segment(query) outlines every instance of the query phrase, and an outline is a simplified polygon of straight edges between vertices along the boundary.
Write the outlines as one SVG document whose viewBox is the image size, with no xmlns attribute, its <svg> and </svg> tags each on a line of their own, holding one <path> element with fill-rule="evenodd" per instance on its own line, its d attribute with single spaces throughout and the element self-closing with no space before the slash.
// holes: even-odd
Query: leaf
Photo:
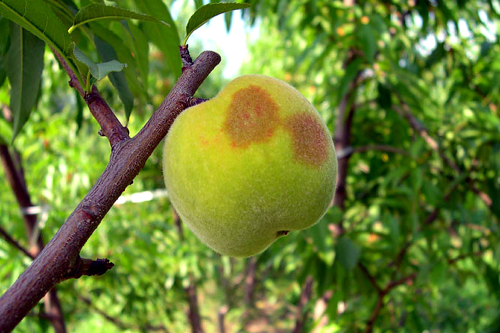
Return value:
<svg viewBox="0 0 500 333">
<path fill-rule="evenodd" d="M 75 16 L 73 21 L 73 25 L 69 28 L 68 32 L 71 33 L 79 26 L 96 20 L 101 20 L 105 19 L 112 20 L 131 19 L 135 19 L 145 21 L 151 21 L 155 22 L 160 23 L 168 27 L 171 25 L 154 17 L 150 15 L 139 13 L 118 7 L 112 6 L 108 6 L 100 4 L 92 4 L 82 8 Z"/>
<path fill-rule="evenodd" d="M 29 0 L 29 5 L 27 0 L 0 0 L 0 14 L 24 28 L 45 42 L 60 54 L 75 73 L 82 85 L 82 80 L 75 64 L 70 58 L 72 56 L 71 43 L 71 39 L 64 25 L 52 10 L 49 4 L 42 0 Z"/>
<path fill-rule="evenodd" d="M 346 237 L 342 237 L 338 242 L 336 246 L 336 257 L 343 266 L 350 272 L 357 264 L 361 253 L 361 249 L 353 241 Z"/>
<path fill-rule="evenodd" d="M 188 39 L 193 32 L 204 24 L 209 20 L 214 17 L 220 14 L 231 11 L 245 8 L 250 7 L 250 4 L 230 3 L 216 3 L 212 4 L 208 4 L 198 9 L 190 18 L 186 26 L 186 36 L 183 42 L 183 45 L 186 45 Z"/>
<path fill-rule="evenodd" d="M 13 140 L 17 135 L 28 119 L 36 101 L 40 85 L 41 76 L 43 68 L 44 42 L 15 23 L 11 23 L 11 43 L 5 61 L 5 66 L 11 87 L 10 106 L 13 116 Z"/>
<path fill-rule="evenodd" d="M 88 66 L 92 75 L 98 80 L 102 79 L 111 72 L 118 72 L 122 71 L 126 64 L 121 63 L 116 60 L 112 60 L 107 62 L 101 63 L 95 63 L 89 58 L 76 46 L 73 51 L 76 58 L 81 62 Z"/>
<path fill-rule="evenodd" d="M 124 24 L 125 29 L 127 30 L 127 34 L 129 43 L 129 49 L 131 49 L 134 54 L 136 62 L 137 67 L 141 75 L 142 82 L 146 85 L 148 84 L 149 66 L 149 46 L 147 37 L 139 27 L 133 24 Z"/>
<path fill-rule="evenodd" d="M 135 0 L 135 4 L 141 12 L 149 14 L 158 18 L 161 17 L 166 23 L 170 24 L 170 28 L 156 24 L 144 24 L 144 30 L 146 34 L 150 39 L 160 50 L 163 54 L 170 70 L 174 74 L 177 79 L 180 75 L 182 66 L 179 54 L 179 44 L 180 42 L 175 22 L 173 21 L 169 12 L 165 4 L 160 0 L 150 0 L 146 1 L 140 0 Z"/>
<path fill-rule="evenodd" d="M 130 90 L 125 77 L 125 73 L 121 72 L 115 73 L 109 73 L 109 78 L 114 87 L 118 90 L 119 96 L 124 105 L 127 122 L 129 118 L 133 107 L 134 101 L 134 97 Z M 114 60 L 116 61 L 116 53 L 111 45 L 103 41 L 97 36 L 94 39 L 100 58 L 104 61 L 110 62 Z"/>
</svg>

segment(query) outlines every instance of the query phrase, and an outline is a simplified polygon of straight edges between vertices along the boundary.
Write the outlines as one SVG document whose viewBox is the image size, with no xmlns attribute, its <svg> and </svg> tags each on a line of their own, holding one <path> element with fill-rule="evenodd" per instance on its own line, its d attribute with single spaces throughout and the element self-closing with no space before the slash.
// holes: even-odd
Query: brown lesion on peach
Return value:
<svg viewBox="0 0 500 333">
<path fill-rule="evenodd" d="M 312 114 L 304 112 L 291 115 L 285 119 L 285 129 L 291 134 L 294 155 L 295 159 L 302 163 L 318 167 L 328 160 L 328 155 L 329 139 L 324 129 L 319 120 Z"/>
<path fill-rule="evenodd" d="M 228 134 L 232 142 L 233 147 L 245 148 L 252 143 L 264 142 L 270 139 L 280 124 L 279 108 L 267 91 L 255 85 L 251 85 L 234 93 L 232 100 L 227 110 L 228 110 L 223 126 L 224 131 Z"/>
</svg>

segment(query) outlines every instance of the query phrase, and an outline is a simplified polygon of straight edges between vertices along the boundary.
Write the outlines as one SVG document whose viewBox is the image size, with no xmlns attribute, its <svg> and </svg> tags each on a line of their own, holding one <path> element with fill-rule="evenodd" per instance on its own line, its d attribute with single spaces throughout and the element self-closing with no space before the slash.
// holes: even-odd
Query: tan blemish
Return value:
<svg viewBox="0 0 500 333">
<path fill-rule="evenodd" d="M 295 159 L 300 162 L 318 167 L 322 165 L 328 158 L 328 141 L 329 139 L 318 119 L 314 115 L 307 113 L 301 113 L 297 114 L 293 114 L 286 119 L 285 128 L 291 135 L 294 155 Z"/>
<path fill-rule="evenodd" d="M 244 148 L 252 143 L 263 142 L 268 140 L 272 137 L 274 132 L 279 125 L 280 120 L 278 111 L 280 110 L 267 91 L 255 85 L 251 85 L 234 93 L 232 100 L 227 110 L 227 114 L 223 126 L 224 131 L 227 133 L 231 140 L 231 146 L 240 148 Z"/>
</svg>

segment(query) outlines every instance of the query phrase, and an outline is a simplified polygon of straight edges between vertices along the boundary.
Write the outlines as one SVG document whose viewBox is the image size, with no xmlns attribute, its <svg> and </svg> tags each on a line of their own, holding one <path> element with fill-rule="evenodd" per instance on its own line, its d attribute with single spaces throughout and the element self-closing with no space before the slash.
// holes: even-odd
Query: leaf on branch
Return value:
<svg viewBox="0 0 500 333">
<path fill-rule="evenodd" d="M 35 104 L 39 90 L 44 61 L 44 42 L 15 23 L 11 23 L 11 37 L 10 46 L 5 61 L 7 74 L 11 86 L 10 105 L 13 118 L 13 135 L 12 140 L 16 137 L 28 119 Z"/>
<path fill-rule="evenodd" d="M 220 14 L 236 10 L 245 8 L 250 7 L 250 4 L 232 3 L 212 3 L 201 7 L 191 16 L 187 24 L 186 29 L 186 36 L 183 42 L 183 45 L 186 45 L 188 39 L 193 32 L 204 24 L 212 18 Z"/>
<path fill-rule="evenodd" d="M 112 6 L 108 6 L 101 4 L 96 3 L 84 7 L 76 14 L 74 19 L 73 24 L 68 30 L 70 34 L 79 26 L 93 21 L 106 19 L 111 20 L 134 19 L 145 21 L 151 21 L 155 22 L 160 23 L 170 28 L 169 24 L 154 17 L 146 14 L 139 13 L 118 7 Z"/>
<path fill-rule="evenodd" d="M 128 122 L 133 107 L 134 101 L 134 97 L 128 86 L 126 78 L 124 72 L 119 72 L 117 73 L 109 73 L 109 78 L 112 84 L 118 91 L 119 97 L 123 103 L 125 110 L 126 118 Z M 117 59 L 116 53 L 112 46 L 95 35 L 94 39 L 99 55 L 102 61 L 107 61 L 109 62 Z"/>
<path fill-rule="evenodd" d="M 75 73 L 82 84 L 82 80 L 76 66 L 71 59 L 71 39 L 64 25 L 53 11 L 51 7 L 46 1 L 40 0 L 0 0 L 0 14 L 10 20 L 16 23 L 42 40 L 61 55 Z"/>
<path fill-rule="evenodd" d="M 121 63 L 116 60 L 114 60 L 102 63 L 95 63 L 82 52 L 76 45 L 73 51 L 75 56 L 77 60 L 85 64 L 89 69 L 92 75 L 98 80 L 102 79 L 111 72 L 118 72 L 122 71 L 126 64 Z"/>
<path fill-rule="evenodd" d="M 135 4 L 140 12 L 147 13 L 157 18 L 160 18 L 170 24 L 171 28 L 156 24 L 145 24 L 143 28 L 145 33 L 149 38 L 160 50 L 163 54 L 170 70 L 176 78 L 180 77 L 182 65 L 179 55 L 179 47 L 180 41 L 175 22 L 174 22 L 166 5 L 162 0 L 150 0 L 146 1 L 142 0 L 135 0 Z"/>
</svg>

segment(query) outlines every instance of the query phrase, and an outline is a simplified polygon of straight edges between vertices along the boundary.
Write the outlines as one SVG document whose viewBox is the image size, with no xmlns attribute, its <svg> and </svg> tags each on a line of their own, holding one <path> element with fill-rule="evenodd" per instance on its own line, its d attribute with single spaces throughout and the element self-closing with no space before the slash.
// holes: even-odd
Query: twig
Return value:
<svg viewBox="0 0 500 333">
<path fill-rule="evenodd" d="M 127 330 L 152 331 L 156 331 L 169 332 L 163 325 L 144 325 L 146 326 L 131 325 L 127 324 L 120 319 L 109 315 L 109 314 L 95 306 L 89 298 L 81 296 L 78 296 L 79 299 L 85 303 L 90 307 L 96 312 L 103 317 L 108 321 L 112 323 L 120 329 L 123 330 Z"/>
<path fill-rule="evenodd" d="M 296 324 L 293 333 L 300 333 L 304 332 L 304 327 L 307 316 L 306 306 L 310 299 L 311 299 L 313 278 L 310 276 L 308 276 L 301 294 L 299 303 L 297 307 L 296 318 Z"/>
<path fill-rule="evenodd" d="M 127 140 L 120 141 L 112 150 L 108 165 L 94 186 L 69 217 L 54 237 L 28 268 L 6 292 L 0 299 L 0 318 L 4 319 L 0 324 L 0 331 L 11 331 L 48 291 L 64 279 L 68 271 L 72 271 L 78 262 L 79 254 L 81 249 L 116 200 L 144 166 L 145 162 L 166 134 L 175 119 L 186 107 L 187 103 L 204 80 L 220 61 L 220 56 L 214 52 L 207 51 L 202 53 L 196 60 L 191 67 L 185 69 L 177 82 L 161 105 L 142 129 L 135 137 Z"/>
<path fill-rule="evenodd" d="M 226 304 L 219 309 L 218 315 L 218 319 L 219 333 L 225 333 L 225 331 L 224 318 L 228 311 L 228 308 Z"/>
<path fill-rule="evenodd" d="M 203 333 L 204 331 L 202 327 L 201 316 L 200 318 L 198 303 L 196 288 L 193 278 L 191 276 L 189 285 L 187 289 L 186 287 L 186 292 L 188 300 L 189 307 L 188 312 L 188 317 L 191 327 L 193 333 Z"/>
<path fill-rule="evenodd" d="M 120 142 L 129 139 L 128 129 L 122 126 L 120 122 L 109 106 L 101 96 L 97 88 L 94 85 L 91 92 L 85 92 L 77 79 L 75 74 L 58 52 L 53 49 L 51 49 L 67 73 L 70 78 L 70 86 L 76 89 L 86 102 L 93 116 L 97 121 L 101 127 L 101 133 L 108 138 L 111 146 L 113 148 Z"/>
<path fill-rule="evenodd" d="M 252 305 L 253 294 L 255 283 L 255 275 L 257 263 L 257 261 L 254 256 L 249 259 L 248 266 L 248 273 L 246 277 L 246 288 L 245 299 L 245 303 L 248 307 Z"/>
<path fill-rule="evenodd" d="M 26 190 L 25 183 L 15 166 L 11 155 L 7 146 L 0 143 L 0 158 L 5 171 L 6 178 L 12 190 L 21 209 L 22 210 L 32 206 L 31 198 Z M 30 253 L 35 258 L 42 249 L 44 245 L 40 234 L 37 234 L 36 231 L 38 228 L 36 215 L 29 215 L 23 213 L 22 216 L 27 234 L 27 237 L 29 241 Z"/>
<path fill-rule="evenodd" d="M 373 330 L 375 322 L 384 306 L 384 299 L 387 294 L 393 289 L 398 286 L 413 280 L 415 279 L 417 275 L 415 272 L 409 275 L 398 280 L 394 280 L 390 281 L 388 285 L 384 289 L 379 291 L 378 296 L 377 302 L 370 318 L 367 323 L 366 330 L 365 328 L 365 333 L 371 333 Z"/>
<path fill-rule="evenodd" d="M 29 251 L 17 243 L 19 249 L 33 259 L 41 252 L 44 247 L 44 243 L 38 225 L 38 221 L 36 215 L 32 215 L 26 214 L 26 209 L 32 206 L 31 199 L 29 194 L 21 165 L 21 160 L 19 155 L 17 155 L 17 168 L 6 145 L 0 145 L 0 158 L 2 162 L 7 180 L 10 186 L 13 191 L 19 206 L 20 206 L 30 249 Z M 66 327 L 62 308 L 58 297 L 56 288 L 55 287 L 40 297 L 44 297 L 44 303 L 45 311 L 50 317 L 50 321 L 56 333 L 66 333 Z M 0 332 L 2 328 L 0 323 Z"/>
<path fill-rule="evenodd" d="M 187 298 L 189 307 L 187 315 L 192 328 L 193 333 L 203 333 L 201 318 L 200 313 L 199 315 L 198 299 L 195 282 L 191 274 L 189 276 L 190 283 L 188 287 L 189 288 L 185 288 L 186 298 Z M 174 223 L 178 232 L 181 243 L 184 239 L 183 233 L 182 222 L 180 218 L 174 208 L 173 213 Z"/>
<path fill-rule="evenodd" d="M 463 172 L 457 164 L 456 164 L 446 156 L 440 147 L 437 141 L 430 136 L 427 130 L 418 120 L 413 114 L 408 106 L 399 95 L 399 99 L 402 109 L 396 105 L 392 106 L 395 111 L 408 121 L 410 125 L 425 141 L 431 148 L 432 150 L 436 151 L 443 161 L 450 167 L 457 172 L 460 176 Z M 469 178 L 467 178 L 467 183 L 473 192 L 491 209 L 492 201 L 490 197 L 485 193 L 477 188 L 474 182 Z"/>
<path fill-rule="evenodd" d="M 6 230 L 1 227 L 0 228 L 0 234 L 7 242 L 15 247 L 22 252 L 27 256 L 34 260 L 35 256 L 32 254 L 18 242 L 11 237 L 7 232 Z"/>
<path fill-rule="evenodd" d="M 374 145 L 369 145 L 357 147 L 353 148 L 354 147 L 347 147 L 341 151 L 337 152 L 338 159 L 348 158 L 355 153 L 361 153 L 371 151 L 380 151 L 393 153 L 402 155 L 409 156 L 408 152 L 402 149 L 395 147 L 387 145 L 377 144 L 372 144 Z"/>
<path fill-rule="evenodd" d="M 362 272 L 363 272 L 370 282 L 374 287 L 379 294 L 380 292 L 381 294 L 382 290 L 376 281 L 376 280 L 372 274 L 371 276 L 371 274 L 366 267 L 362 262 L 358 262 L 358 265 Z"/>
<path fill-rule="evenodd" d="M 350 146 L 350 139 L 351 129 L 354 113 L 356 109 L 353 102 L 349 108 L 350 102 L 356 94 L 357 84 L 362 72 L 360 69 L 350 83 L 347 92 L 343 97 L 339 104 L 334 136 L 335 148 L 338 152 Z M 334 204 L 342 210 L 344 210 L 347 194 L 346 189 L 349 157 L 338 160 L 338 171 L 337 186 L 334 200 Z M 344 68 L 359 56 L 354 49 L 351 49 L 348 56 L 343 65 Z M 340 234 L 344 234 L 344 227 L 341 220 L 337 225 Z"/>
</svg>

